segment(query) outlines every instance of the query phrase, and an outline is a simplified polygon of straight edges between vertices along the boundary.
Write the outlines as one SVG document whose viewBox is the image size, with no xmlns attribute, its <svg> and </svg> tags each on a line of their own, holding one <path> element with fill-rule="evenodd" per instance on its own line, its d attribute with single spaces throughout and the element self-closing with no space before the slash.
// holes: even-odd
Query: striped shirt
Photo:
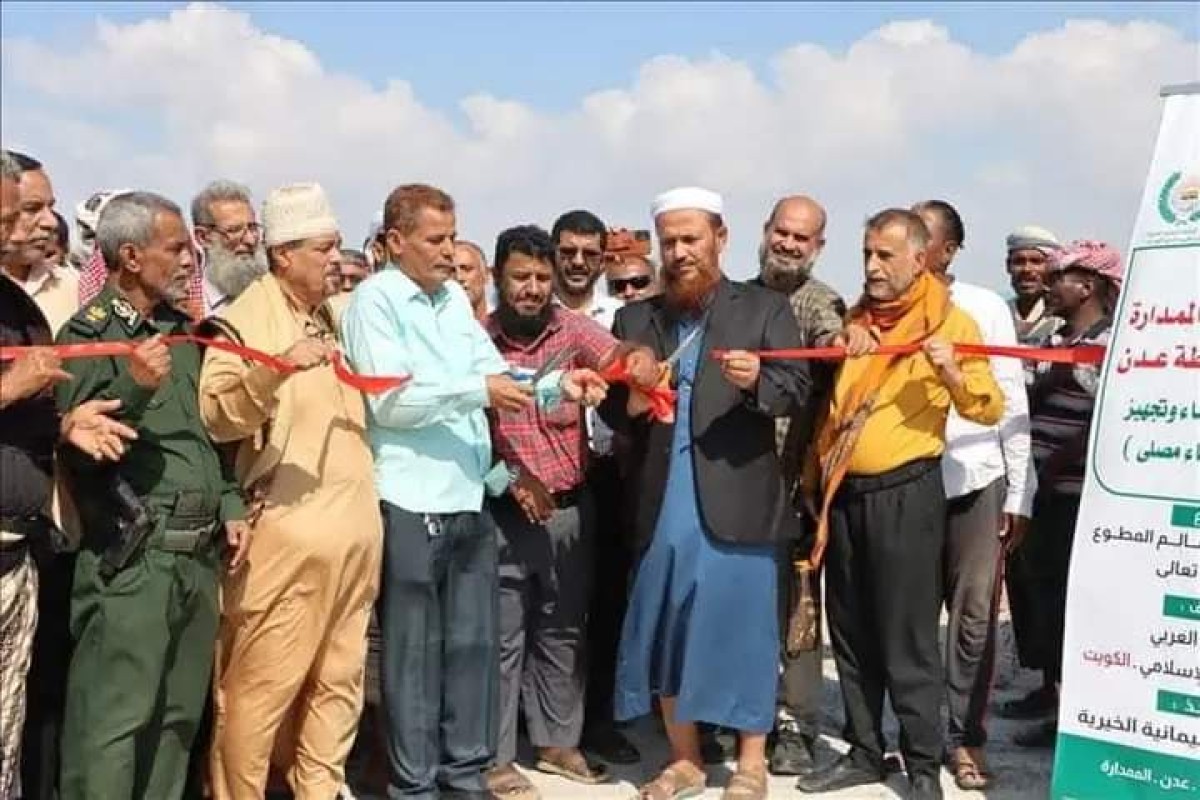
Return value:
<svg viewBox="0 0 1200 800">
<path fill-rule="evenodd" d="M 1086 446 L 1099 383 L 1099 365 L 1050 364 L 1043 362 L 1036 365 L 1036 374 L 1030 390 L 1030 405 L 1032 452 L 1039 475 L 1039 489 L 1060 494 L 1077 495 L 1081 493 L 1085 469 Z M 1085 345 L 1106 345 L 1110 337 L 1112 320 L 1106 318 L 1081 334 L 1075 335 L 1070 332 L 1052 334 L 1041 346 L 1050 347 L 1075 347 Z"/>
</svg>

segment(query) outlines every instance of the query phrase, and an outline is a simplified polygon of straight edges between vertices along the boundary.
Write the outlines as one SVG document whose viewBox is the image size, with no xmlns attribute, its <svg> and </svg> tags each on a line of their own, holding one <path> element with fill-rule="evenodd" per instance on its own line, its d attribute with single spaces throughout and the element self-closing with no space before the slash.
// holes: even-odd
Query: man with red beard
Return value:
<svg viewBox="0 0 1200 800">
<path fill-rule="evenodd" d="M 500 723 L 496 767 L 488 781 L 496 794 L 530 796 L 533 787 L 512 767 L 516 757 L 518 717 L 523 709 L 531 742 L 538 751 L 537 769 L 589 785 L 607 780 L 605 768 L 589 764 L 578 748 L 584 720 L 585 636 L 597 509 L 585 479 L 588 453 L 582 409 L 578 403 L 564 402 L 550 409 L 531 407 L 518 412 L 490 411 L 494 451 L 518 477 L 512 490 L 490 504 L 498 531 L 500 591 Z M 598 323 L 552 302 L 555 247 L 548 233 L 535 226 L 522 226 L 503 231 L 497 239 L 494 268 L 498 305 L 484 326 L 501 355 L 514 370 L 541 368 L 566 351 L 560 369 L 596 369 L 616 348 L 616 339 Z M 604 384 L 594 372 L 589 375 L 592 406 L 604 397 Z"/>
<path fill-rule="evenodd" d="M 702 792 L 706 783 L 697 722 L 725 726 L 740 733 L 738 767 L 726 795 L 750 800 L 766 797 L 765 745 L 774 720 L 779 645 L 776 603 L 776 543 L 790 517 L 775 448 L 775 418 L 789 415 L 807 399 L 810 382 L 804 361 L 760 361 L 756 350 L 799 347 L 801 338 L 787 300 L 778 293 L 724 279 L 719 262 L 727 240 L 720 196 L 706 189 L 682 188 L 659 195 L 652 207 L 661 254 L 664 295 L 621 308 L 613 329 L 617 338 L 650 346 L 677 392 L 673 425 L 648 419 L 646 395 L 615 386 L 601 409 L 608 423 L 634 441 L 629 486 L 635 514 L 634 535 L 640 555 L 620 645 L 615 708 L 618 720 L 649 714 L 654 696 L 660 699 L 671 750 L 669 766 L 641 790 L 643 798 L 690 796 Z"/>
</svg>

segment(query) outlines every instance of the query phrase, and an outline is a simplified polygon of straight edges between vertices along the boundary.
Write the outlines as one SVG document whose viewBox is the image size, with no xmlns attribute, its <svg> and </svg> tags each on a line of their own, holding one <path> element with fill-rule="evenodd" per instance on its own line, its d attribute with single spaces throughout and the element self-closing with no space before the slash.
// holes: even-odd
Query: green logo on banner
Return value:
<svg viewBox="0 0 1200 800">
<path fill-rule="evenodd" d="M 1177 170 L 1168 177 L 1159 193 L 1158 202 L 1158 211 L 1164 222 L 1174 225 L 1186 225 L 1200 222 L 1200 178 L 1193 175 L 1185 175 Z"/>
</svg>

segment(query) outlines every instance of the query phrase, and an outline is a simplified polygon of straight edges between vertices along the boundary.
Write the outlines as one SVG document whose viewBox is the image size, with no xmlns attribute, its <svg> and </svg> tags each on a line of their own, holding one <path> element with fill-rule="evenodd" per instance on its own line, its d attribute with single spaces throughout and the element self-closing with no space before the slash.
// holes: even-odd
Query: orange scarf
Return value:
<svg viewBox="0 0 1200 800">
<path fill-rule="evenodd" d="M 880 389 L 892 366 L 905 356 L 887 356 L 873 355 L 867 368 L 845 394 L 835 413 L 831 401 L 830 410 L 822 421 L 806 470 L 806 492 L 816 492 L 819 485 L 822 494 L 816 539 L 807 563 L 814 568 L 821 562 L 827 542 L 829 509 L 845 475 L 865 422 L 880 399 Z M 864 296 L 848 313 L 846 323 L 868 328 L 881 345 L 897 345 L 923 341 L 943 325 L 950 308 L 948 287 L 925 271 L 901 296 L 892 301 L 873 303 Z M 837 380 L 840 385 L 845 369 L 839 371 Z"/>
</svg>

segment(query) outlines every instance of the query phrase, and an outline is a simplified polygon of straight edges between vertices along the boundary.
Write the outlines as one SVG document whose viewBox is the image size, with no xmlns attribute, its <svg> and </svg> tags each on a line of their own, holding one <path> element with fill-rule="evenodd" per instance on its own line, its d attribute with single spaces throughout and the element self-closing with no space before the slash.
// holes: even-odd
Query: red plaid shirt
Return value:
<svg viewBox="0 0 1200 800">
<path fill-rule="evenodd" d="M 587 446 L 582 409 L 579 403 L 564 401 L 549 409 L 530 408 L 518 413 L 489 411 L 493 448 L 496 454 L 511 466 L 518 466 L 538 478 L 550 492 L 570 491 L 583 484 Z M 545 330 L 532 342 L 516 342 L 502 332 L 495 313 L 489 315 L 484 326 L 503 358 L 514 367 L 537 369 L 564 348 L 573 347 L 578 350 L 560 369 L 595 368 L 617 343 L 611 333 L 585 315 L 554 306 L 551 318 Z"/>
</svg>

